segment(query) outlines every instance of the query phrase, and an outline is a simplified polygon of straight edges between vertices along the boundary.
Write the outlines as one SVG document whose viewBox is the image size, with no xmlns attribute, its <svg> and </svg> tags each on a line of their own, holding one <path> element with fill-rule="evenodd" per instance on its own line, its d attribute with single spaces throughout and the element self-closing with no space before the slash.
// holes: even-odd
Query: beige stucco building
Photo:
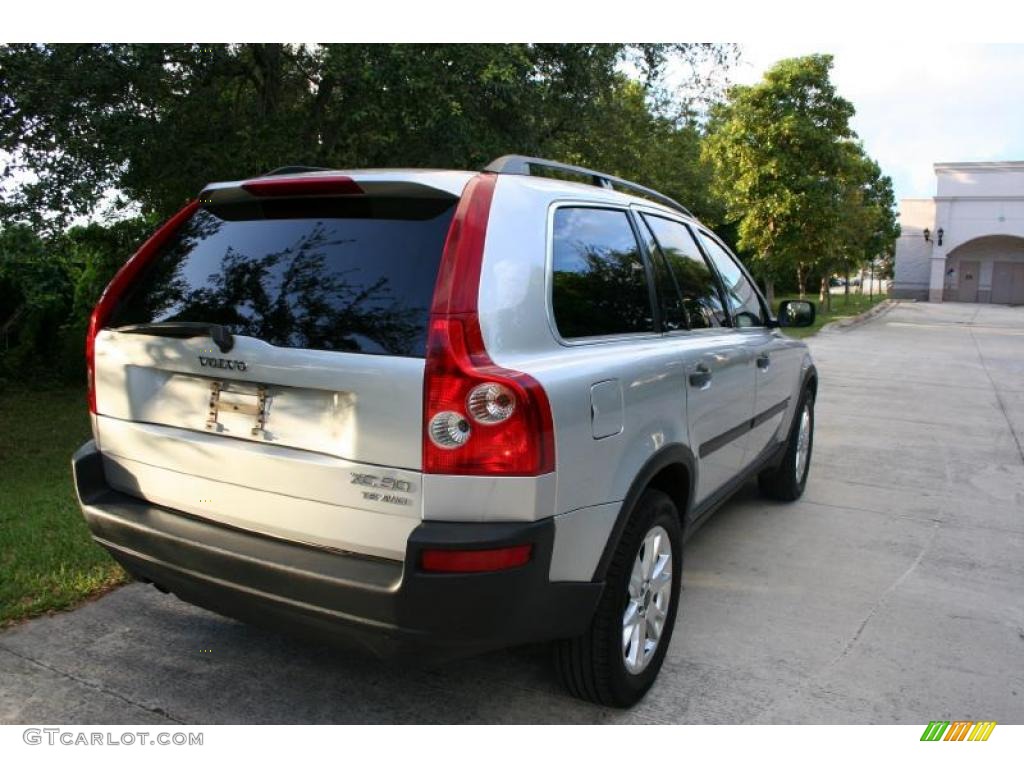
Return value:
<svg viewBox="0 0 1024 768">
<path fill-rule="evenodd" d="M 1024 161 L 1010 162 L 936 163 L 937 192 L 935 197 L 926 199 L 905 199 L 900 201 L 900 221 L 902 232 L 896 246 L 893 296 L 900 298 L 1008 304 L 1024 304 Z"/>
</svg>

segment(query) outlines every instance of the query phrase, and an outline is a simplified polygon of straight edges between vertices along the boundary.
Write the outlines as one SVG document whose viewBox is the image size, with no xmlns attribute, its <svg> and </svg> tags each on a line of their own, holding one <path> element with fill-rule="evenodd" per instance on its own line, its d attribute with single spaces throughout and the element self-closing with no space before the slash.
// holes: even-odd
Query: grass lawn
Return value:
<svg viewBox="0 0 1024 768">
<path fill-rule="evenodd" d="M 93 543 L 77 506 L 71 478 L 70 456 L 90 435 L 85 392 L 80 388 L 36 392 L 15 390 L 0 393 L 0 626 L 47 612 L 67 608 L 96 593 L 128 580 L 124 572 L 100 547 Z"/>
<path fill-rule="evenodd" d="M 818 294 L 808 294 L 805 299 L 815 303 L 817 311 L 815 321 L 812 326 L 801 328 L 791 328 L 783 329 L 784 333 L 793 337 L 802 338 L 815 334 L 826 324 L 838 319 L 859 314 L 888 298 L 885 294 L 876 294 L 870 298 L 867 294 L 862 294 L 852 292 L 848 295 L 838 294 L 832 294 L 832 313 L 826 313 L 824 305 L 820 304 L 818 300 Z M 777 313 L 779 303 L 784 300 L 795 300 L 800 298 L 797 294 L 777 296 L 775 308 Z"/>
</svg>

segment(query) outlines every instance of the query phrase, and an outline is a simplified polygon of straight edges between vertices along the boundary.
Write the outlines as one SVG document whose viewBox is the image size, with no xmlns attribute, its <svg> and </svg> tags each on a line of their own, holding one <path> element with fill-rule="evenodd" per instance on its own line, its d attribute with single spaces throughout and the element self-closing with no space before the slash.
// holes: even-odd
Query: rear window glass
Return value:
<svg viewBox="0 0 1024 768">
<path fill-rule="evenodd" d="M 254 337 L 281 347 L 420 357 L 425 355 L 427 321 L 442 250 L 456 200 L 366 198 L 264 201 L 200 209 L 157 257 L 112 316 L 110 326 L 171 321 L 208 322 L 223 325 L 234 334 Z"/>
</svg>

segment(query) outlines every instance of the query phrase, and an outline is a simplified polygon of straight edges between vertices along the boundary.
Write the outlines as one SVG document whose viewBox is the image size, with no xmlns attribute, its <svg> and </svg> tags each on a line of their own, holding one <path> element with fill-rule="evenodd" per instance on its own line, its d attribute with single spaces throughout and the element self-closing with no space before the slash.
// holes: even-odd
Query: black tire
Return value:
<svg viewBox="0 0 1024 768">
<path fill-rule="evenodd" d="M 782 501 L 794 501 L 800 498 L 804 492 L 813 454 L 814 414 L 814 401 L 813 392 L 808 388 L 803 391 L 794 416 L 784 455 L 778 466 L 761 472 L 758 477 L 759 488 L 762 494 L 769 498 Z M 797 460 L 798 436 L 802 415 L 806 408 L 808 414 L 810 430 L 806 447 L 807 455 L 802 475 L 797 477 Z"/>
<path fill-rule="evenodd" d="M 682 532 L 679 513 L 670 497 L 660 491 L 649 489 L 642 494 L 626 526 L 608 569 L 605 588 L 589 629 L 582 636 L 556 642 L 554 652 L 555 664 L 563 684 L 572 695 L 603 705 L 624 708 L 632 706 L 644 696 L 656 679 L 671 639 L 677 612 L 681 582 L 682 560 Z M 646 536 L 655 526 L 660 526 L 667 532 L 672 555 L 671 594 L 664 624 L 657 646 L 644 669 L 634 675 L 627 668 L 622 648 L 623 619 L 629 598 L 629 583 L 635 559 Z"/>
</svg>

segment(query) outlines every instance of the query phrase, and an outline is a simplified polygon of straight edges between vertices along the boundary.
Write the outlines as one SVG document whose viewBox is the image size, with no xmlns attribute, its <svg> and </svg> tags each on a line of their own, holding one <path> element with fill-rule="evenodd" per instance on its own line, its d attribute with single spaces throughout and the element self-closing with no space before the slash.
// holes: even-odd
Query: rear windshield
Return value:
<svg viewBox="0 0 1024 768">
<path fill-rule="evenodd" d="M 401 356 L 424 357 L 427 320 L 443 246 L 456 200 L 362 198 L 266 201 L 200 209 L 167 244 L 113 314 L 109 327 L 168 321 L 220 323 L 234 334 L 255 337 L 275 346 Z"/>
</svg>

